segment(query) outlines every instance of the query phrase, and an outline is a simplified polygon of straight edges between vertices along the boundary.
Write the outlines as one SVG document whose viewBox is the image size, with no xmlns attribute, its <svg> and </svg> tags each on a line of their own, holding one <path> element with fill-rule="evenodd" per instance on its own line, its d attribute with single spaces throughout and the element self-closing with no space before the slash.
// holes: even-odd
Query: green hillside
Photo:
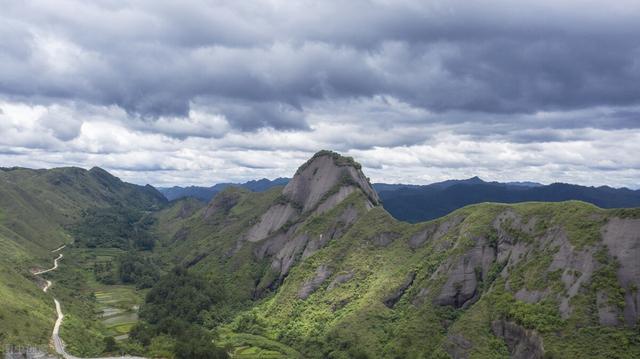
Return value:
<svg viewBox="0 0 640 359">
<path fill-rule="evenodd" d="M 30 271 L 35 268 L 49 268 L 57 254 L 51 253 L 52 249 L 74 242 L 76 229 L 87 221 L 91 210 L 114 208 L 126 208 L 130 210 L 147 211 L 158 209 L 166 202 L 160 193 L 150 186 L 144 187 L 126 183 L 98 168 L 87 171 L 79 168 L 59 168 L 48 170 L 35 170 L 20 168 L 1 168 L 0 173 L 0 277 L 0 297 L 3 304 L 0 308 L 0 348 L 4 348 L 6 344 L 47 346 L 55 318 L 55 311 L 51 297 L 42 292 L 43 280 L 35 278 Z M 63 265 L 73 265 L 73 261 L 69 261 Z M 54 290 L 63 290 L 54 286 Z"/>
<path fill-rule="evenodd" d="M 366 184 L 351 172 L 338 177 L 309 209 L 303 211 L 304 203 L 295 203 L 289 186 L 257 194 L 235 189 L 225 191 L 204 209 L 190 202 L 180 201 L 158 214 L 158 231 L 164 234 L 160 252 L 168 260 L 202 274 L 225 287 L 235 306 L 233 319 L 215 323 L 206 320 L 206 311 L 197 323 L 218 331 L 217 343 L 239 358 L 288 356 L 344 358 L 507 357 L 529 353 L 535 357 L 583 357 L 595 352 L 601 357 L 631 358 L 640 355 L 637 303 L 639 283 L 637 256 L 640 210 L 604 210 L 582 202 L 503 204 L 482 204 L 466 207 L 437 220 L 415 224 L 396 221 L 380 206 L 374 205 Z M 266 222 L 282 224 L 261 233 L 265 236 L 254 241 L 253 233 Z M 304 183 L 323 182 L 312 167 Z M 315 164 L 312 160 L 300 168 L 295 178 Z M 338 169 L 352 165 L 347 160 L 334 163 Z M 320 168 L 326 172 L 336 168 Z"/>
<path fill-rule="evenodd" d="M 324 150 L 302 165 L 288 185 L 261 192 L 229 187 L 207 205 L 190 198 L 165 204 L 152 188 L 126 184 L 100 170 L 59 169 L 48 171 L 16 169 L 2 172 L 3 197 L 0 215 L 0 247 L 8 254 L 1 259 L 0 295 L 7 304 L 0 313 L 3 343 L 45 344 L 53 321 L 51 299 L 40 291 L 28 269 L 48 266 L 54 256 L 49 250 L 73 240 L 60 269 L 52 274 L 54 295 L 65 304 L 68 316 L 60 333 L 74 354 L 95 356 L 122 350 L 130 354 L 169 358 L 293 358 L 570 358 L 574 357 L 631 358 L 640 357 L 639 307 L 640 267 L 640 209 L 606 210 L 581 202 L 503 204 L 485 203 L 464 207 L 442 218 L 415 224 L 397 221 L 384 210 L 376 193 L 355 161 Z M 125 334 L 131 338 L 110 342 L 110 337 Z M 96 314 L 106 310 L 110 316 Z"/>
</svg>

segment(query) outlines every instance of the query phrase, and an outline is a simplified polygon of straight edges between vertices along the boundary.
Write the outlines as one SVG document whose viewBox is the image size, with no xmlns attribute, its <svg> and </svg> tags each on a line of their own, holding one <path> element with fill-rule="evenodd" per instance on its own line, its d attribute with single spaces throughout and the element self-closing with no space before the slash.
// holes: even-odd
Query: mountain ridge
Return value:
<svg viewBox="0 0 640 359">
<path fill-rule="evenodd" d="M 633 190 L 626 188 L 615 188 L 607 186 L 586 186 L 563 183 L 541 184 L 534 182 L 487 182 L 476 176 L 467 179 L 449 180 L 423 185 L 372 183 L 373 187 L 378 194 L 384 207 L 397 219 L 412 222 L 416 222 L 438 218 L 466 205 L 484 202 L 493 202 L 516 203 L 530 201 L 538 201 L 553 202 L 569 200 L 580 200 L 597 205 L 602 208 L 630 208 L 640 206 L 640 190 Z M 231 185 L 247 188 L 253 191 L 263 191 L 273 187 L 286 185 L 290 179 L 282 177 L 272 181 L 262 179 L 263 187 L 251 186 L 252 181 L 241 184 L 220 184 L 210 187 L 197 187 L 160 189 L 167 198 L 174 200 L 183 196 L 193 196 L 207 203 L 220 191 Z"/>
<path fill-rule="evenodd" d="M 162 203 L 152 187 L 130 186 L 100 170 L 53 170 L 49 173 L 17 172 L 9 176 L 0 172 L 0 190 L 10 194 L 17 179 L 26 189 L 27 204 L 60 202 L 68 210 L 51 222 L 84 225 L 79 232 L 76 227 L 60 226 L 60 239 L 65 242 L 77 236 L 74 247 L 92 252 L 93 248 L 137 251 L 128 253 L 154 260 L 140 263 L 162 263 L 167 274 L 160 280 L 151 280 L 153 294 L 140 309 L 140 321 L 131 333 L 131 349 L 151 352 L 158 341 L 180 343 L 188 337 L 172 334 L 176 328 L 187 328 L 211 344 L 206 333 L 216 332 L 217 352 L 239 354 L 252 352 L 284 357 L 327 358 L 375 357 L 500 358 L 584 357 L 588 355 L 629 358 L 640 355 L 639 318 L 640 256 L 640 209 L 603 209 L 580 201 L 472 204 L 433 220 L 413 224 L 397 220 L 381 205 L 379 196 L 355 160 L 329 151 L 321 151 L 300 167 L 289 183 L 260 192 L 230 186 L 206 204 L 190 198 Z M 111 239 L 138 232 L 154 234 L 153 245 L 142 252 L 121 241 L 86 241 L 86 236 Z M 133 206 L 144 215 L 130 231 L 130 217 L 125 216 L 124 227 L 111 227 L 121 207 Z M 65 313 L 82 317 L 81 307 L 74 307 L 69 283 L 59 279 L 52 291 L 67 292 Z M 33 287 L 32 312 L 44 314 L 35 327 L 48 321 L 41 291 Z M 165 311 L 181 303 L 186 307 L 197 297 L 197 304 L 189 312 L 189 323 L 182 323 L 180 315 Z M 0 230 L 13 230 L 5 219 L 13 202 L 0 202 Z M 14 245 L 27 254 L 19 242 L 0 234 L 3 247 Z M 46 205 L 29 211 L 34 219 L 52 210 Z M 448 185 L 446 189 L 483 185 L 473 178 L 474 183 Z M 86 208 L 88 202 L 105 206 L 94 213 Z M 4 270 L 0 280 L 0 294 L 7 290 Z M 35 255 L 27 255 L 24 264 L 39 262 Z M 170 293 L 175 295 L 165 306 L 161 299 Z M 0 320 L 18 318 L 6 311 Z M 20 281 L 29 300 L 28 282 Z M 216 299 L 202 297 L 204 293 L 216 294 Z M 10 278 L 24 278 L 18 272 Z"/>
<path fill-rule="evenodd" d="M 299 352 L 301 357 L 417 357 L 428 355 L 439 358 L 496 357 L 543 357 L 581 357 L 592 351 L 625 358 L 640 354 L 631 343 L 640 342 L 634 331 L 638 321 L 637 301 L 638 267 L 633 258 L 640 247 L 634 235 L 640 228 L 639 209 L 604 210 L 580 201 L 551 203 L 531 202 L 515 204 L 483 203 L 466 206 L 438 219 L 412 224 L 395 220 L 381 205 L 375 205 L 360 186 L 346 195 L 339 195 L 339 181 L 304 192 L 330 195 L 285 196 L 293 191 L 274 188 L 262 193 L 230 188 L 211 202 L 209 210 L 201 209 L 182 219 L 181 202 L 159 214 L 159 223 L 165 223 L 163 245 L 168 254 L 193 271 L 223 277 L 236 302 L 247 303 L 247 309 L 222 329 L 221 345 L 239 343 L 261 349 L 273 341 Z M 297 171 L 297 183 L 315 183 L 313 162 Z M 326 210 L 318 210 L 324 201 L 331 204 Z"/>
</svg>

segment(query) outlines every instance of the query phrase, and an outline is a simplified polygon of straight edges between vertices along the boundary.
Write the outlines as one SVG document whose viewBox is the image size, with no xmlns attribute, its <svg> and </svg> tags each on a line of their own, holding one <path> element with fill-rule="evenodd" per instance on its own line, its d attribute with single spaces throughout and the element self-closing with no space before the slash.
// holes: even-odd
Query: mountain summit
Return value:
<svg viewBox="0 0 640 359">
<path fill-rule="evenodd" d="M 157 215 L 165 258 L 174 258 L 190 270 L 221 278 L 233 303 L 247 303 L 247 311 L 239 315 L 220 340 L 232 343 L 261 336 L 249 344 L 261 348 L 278 348 L 289 357 L 322 358 L 372 357 L 497 358 L 587 357 L 594 352 L 599 357 L 639 357 L 638 339 L 640 268 L 638 261 L 640 209 L 606 210 L 581 202 L 501 204 L 485 203 L 468 206 L 431 221 L 412 224 L 395 220 L 383 207 L 357 162 L 330 151 L 320 151 L 298 169 L 289 184 L 259 193 L 233 187 L 217 195 L 207 208 L 187 210 L 188 201 L 179 201 Z"/>
<path fill-rule="evenodd" d="M 283 191 L 284 196 L 302 207 L 302 212 L 306 212 L 316 208 L 320 204 L 325 204 L 321 210 L 329 209 L 350 194 L 359 189 L 365 193 L 369 199 L 371 205 L 379 205 L 378 195 L 362 172 L 361 165 L 350 157 L 345 157 L 335 152 L 323 150 L 318 152 L 309 160 L 298 169 L 294 177 L 287 185 Z"/>
<path fill-rule="evenodd" d="M 246 237 L 248 241 L 255 242 L 267 238 L 270 234 L 288 224 L 294 223 L 313 214 L 319 214 L 329 211 L 353 193 L 358 191 L 366 196 L 365 204 L 369 209 L 380 204 L 379 197 L 361 170 L 361 166 L 350 157 L 345 157 L 335 152 L 323 150 L 316 153 L 313 157 L 300 167 L 290 182 L 285 186 L 279 199 L 260 219 L 258 223 L 250 229 Z"/>
</svg>

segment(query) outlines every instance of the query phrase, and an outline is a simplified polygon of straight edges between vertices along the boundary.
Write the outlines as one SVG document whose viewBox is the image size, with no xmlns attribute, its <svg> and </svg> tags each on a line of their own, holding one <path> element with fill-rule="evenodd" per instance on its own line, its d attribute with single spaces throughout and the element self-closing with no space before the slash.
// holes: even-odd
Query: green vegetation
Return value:
<svg viewBox="0 0 640 359">
<path fill-rule="evenodd" d="M 154 338 L 160 336 L 168 336 L 175 339 L 175 346 L 171 349 L 176 358 L 223 358 L 227 357 L 226 351 L 215 346 L 212 341 L 213 337 L 208 331 L 203 328 L 205 324 L 216 325 L 215 320 L 212 324 L 209 318 L 223 318 L 225 311 L 225 301 L 224 289 L 214 281 L 209 281 L 180 267 L 176 267 L 164 277 L 148 292 L 140 312 L 140 316 L 143 321 L 134 328 L 131 333 L 132 338 L 144 346 L 150 346 Z"/>
<path fill-rule="evenodd" d="M 72 250 L 69 245 L 74 239 L 70 232 L 82 219 L 82 213 L 99 208 L 107 209 L 114 206 L 134 208 L 138 211 L 150 211 L 159 209 L 166 201 L 161 194 L 151 187 L 143 187 L 125 183 L 98 168 L 88 171 L 77 168 L 63 168 L 48 170 L 33 170 L 20 168 L 0 169 L 0 274 L 0 352 L 9 344 L 47 347 L 55 319 L 55 308 L 51 295 L 43 293 L 40 287 L 45 283 L 31 275 L 32 268 L 42 269 L 51 267 L 53 260 L 57 255 L 50 252 L 64 244 L 68 245 L 59 271 L 47 273 L 44 277 L 53 281 L 55 286 L 49 291 L 62 301 L 67 316 L 61 331 L 70 351 L 76 353 L 101 354 L 105 344 L 102 338 L 103 328 L 100 324 L 100 317 L 96 314 L 93 294 L 95 279 L 83 265 L 75 265 L 66 251 Z M 79 262 L 85 261 L 86 257 L 80 256 Z"/>
<path fill-rule="evenodd" d="M 90 208 L 81 212 L 81 219 L 79 223 L 74 226 L 71 231 L 78 244 L 91 248 L 117 248 L 125 250 L 131 249 L 152 250 L 155 244 L 155 239 L 149 229 L 154 225 L 154 218 L 133 207 L 117 206 L 104 208 Z"/>
<path fill-rule="evenodd" d="M 51 171 L 16 170 L 0 172 L 1 186 L 0 211 L 0 250 L 7 254 L 0 260 L 0 295 L 4 304 L 0 311 L 0 342 L 46 344 L 54 319 L 52 298 L 39 290 L 29 270 L 34 267 L 48 268 L 55 255 L 49 251 L 67 242 L 60 270 L 44 275 L 55 283 L 50 293 L 61 301 L 66 315 L 61 334 L 72 354 L 93 356 L 119 352 L 166 358 L 365 358 L 445 358 L 463 354 L 471 358 L 508 358 L 511 350 L 494 324 L 506 322 L 541 340 L 548 357 L 637 357 L 640 340 L 637 327 L 623 327 L 624 296 L 638 287 L 622 287 L 618 275 L 626 259 L 613 257 L 603 243 L 603 227 L 615 219 L 638 220 L 638 210 L 603 210 L 581 202 L 504 204 L 486 203 L 466 207 L 436 220 L 415 225 L 397 221 L 381 207 L 370 208 L 366 193 L 357 190 L 325 213 L 310 212 L 272 232 L 271 237 L 254 243 L 244 235 L 272 205 L 288 203 L 280 187 L 256 194 L 236 187 L 223 191 L 206 207 L 187 199 L 164 205 L 150 188 L 127 185 L 99 170 L 70 169 Z M 611 328 L 599 325 L 601 309 L 611 309 L 620 324 Z M 356 166 L 352 160 L 330 152 L 319 152 L 316 156 L 329 155 L 340 166 Z M 320 200 L 327 200 L 342 185 L 353 185 L 348 176 L 338 181 Z"/>
<path fill-rule="evenodd" d="M 320 150 L 312 156 L 309 160 L 299 167 L 296 173 L 297 174 L 301 173 L 305 169 L 316 159 L 320 157 L 327 156 L 333 159 L 334 163 L 338 166 L 345 167 L 353 167 L 360 170 L 362 166 L 351 157 L 343 156 L 336 152 L 328 150 Z"/>
</svg>

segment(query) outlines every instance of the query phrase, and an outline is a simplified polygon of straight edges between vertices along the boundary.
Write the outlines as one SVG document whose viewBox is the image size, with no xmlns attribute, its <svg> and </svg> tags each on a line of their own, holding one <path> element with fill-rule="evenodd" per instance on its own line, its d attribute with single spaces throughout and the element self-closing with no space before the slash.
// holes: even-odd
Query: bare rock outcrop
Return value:
<svg viewBox="0 0 640 359">
<path fill-rule="evenodd" d="M 326 151 L 320 151 L 298 169 L 295 175 L 284 188 L 278 202 L 271 206 L 246 233 L 244 238 L 250 242 L 256 242 L 266 239 L 286 225 L 298 222 L 310 214 L 320 214 L 325 213 L 336 207 L 350 195 L 359 190 L 363 192 L 367 198 L 365 205 L 368 209 L 379 204 L 378 195 L 360 169 L 360 165 L 348 157 L 344 157 L 334 152 Z"/>
<path fill-rule="evenodd" d="M 354 272 L 353 270 L 349 271 L 349 272 L 337 275 L 336 276 L 330 283 L 327 287 L 327 291 L 331 291 L 332 290 L 341 284 L 345 283 L 350 280 L 354 277 Z"/>
<path fill-rule="evenodd" d="M 389 308 L 393 308 L 396 304 L 401 298 L 408 288 L 412 285 L 414 281 L 416 276 L 416 272 L 412 271 L 407 276 L 401 285 L 397 288 L 385 298 L 384 297 L 383 303 Z"/>
<path fill-rule="evenodd" d="M 332 200 L 334 206 L 347 196 L 348 187 L 360 188 L 374 205 L 379 204 L 379 197 L 362 172 L 359 165 L 350 158 L 341 156 L 335 152 L 325 151 L 320 151 L 299 168 L 292 180 L 286 185 L 283 191 L 284 196 L 301 207 L 302 213 L 315 209 L 321 203 L 328 199 L 327 194 L 334 190 L 338 199 Z"/>
<path fill-rule="evenodd" d="M 304 283 L 298 292 L 298 299 L 306 299 L 314 292 L 324 283 L 326 279 L 330 277 L 332 273 L 331 269 L 325 265 L 321 265 L 316 269 L 314 277 L 308 281 Z"/>
<path fill-rule="evenodd" d="M 389 245 L 395 240 L 401 236 L 400 234 L 395 232 L 386 231 L 384 232 L 378 233 L 367 240 L 371 242 L 371 243 L 378 247 L 385 247 Z"/>
<path fill-rule="evenodd" d="M 491 322 L 491 327 L 493 334 L 502 338 L 503 338 L 509 349 L 511 358 L 518 359 L 539 359 L 544 357 L 544 350 L 542 338 L 534 331 L 526 329 L 512 322 L 501 320 Z"/>
<path fill-rule="evenodd" d="M 446 273 L 447 279 L 441 290 L 439 295 L 434 300 L 434 304 L 452 306 L 456 308 L 466 307 L 474 303 L 479 297 L 479 281 L 483 280 L 487 274 L 491 265 L 496 259 L 496 253 L 494 248 L 488 245 L 484 238 L 476 238 L 474 247 L 458 258 L 451 262 L 445 264 L 437 271 L 441 273 Z"/>
<path fill-rule="evenodd" d="M 246 235 L 246 239 L 250 242 L 257 242 L 266 238 L 287 223 L 289 223 L 298 217 L 298 212 L 291 204 L 287 203 L 288 204 L 277 204 L 271 207 L 261 216 L 256 224 L 250 228 Z"/>
<path fill-rule="evenodd" d="M 241 195 L 239 190 L 234 188 L 230 188 L 220 193 L 211 201 L 206 209 L 203 214 L 204 219 L 208 219 L 213 217 L 218 214 L 224 215 L 228 214 L 231 209 L 239 202 Z M 185 206 L 183 206 L 184 211 Z"/>
<path fill-rule="evenodd" d="M 625 305 L 623 313 L 625 324 L 629 326 L 635 326 L 640 320 L 640 281 L 640 219 L 611 218 L 602 230 L 603 243 L 607 246 L 610 256 L 617 259 L 619 266 L 617 275 L 620 286 L 625 290 Z"/>
</svg>

